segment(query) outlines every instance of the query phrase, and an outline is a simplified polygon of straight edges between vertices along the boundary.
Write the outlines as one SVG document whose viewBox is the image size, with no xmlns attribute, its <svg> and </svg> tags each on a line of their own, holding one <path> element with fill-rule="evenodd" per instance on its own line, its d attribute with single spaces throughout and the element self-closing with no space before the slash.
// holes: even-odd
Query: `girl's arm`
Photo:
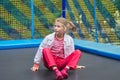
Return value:
<svg viewBox="0 0 120 80">
<path fill-rule="evenodd" d="M 39 69 L 39 65 L 42 59 L 42 52 L 43 48 L 44 48 L 48 45 L 46 44 L 47 42 L 46 43 L 47 39 L 46 37 L 41 43 L 34 58 L 34 63 L 32 68 L 30 69 L 33 71 L 37 71 Z"/>
</svg>

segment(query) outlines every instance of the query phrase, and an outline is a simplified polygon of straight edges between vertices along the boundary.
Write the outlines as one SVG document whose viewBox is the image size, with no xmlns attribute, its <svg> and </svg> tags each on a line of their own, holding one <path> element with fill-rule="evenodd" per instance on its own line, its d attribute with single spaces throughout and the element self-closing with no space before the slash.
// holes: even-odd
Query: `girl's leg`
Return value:
<svg viewBox="0 0 120 80">
<path fill-rule="evenodd" d="M 49 69 L 54 71 L 56 75 L 56 79 L 58 80 L 62 80 L 63 78 L 63 77 L 61 73 L 58 69 L 56 64 L 55 59 L 51 52 L 49 48 L 44 48 L 42 52 L 43 54 L 43 60 L 45 67 L 47 67 Z"/>
<path fill-rule="evenodd" d="M 64 78 L 67 79 L 68 77 L 68 73 L 66 72 L 70 69 L 76 69 L 76 65 L 77 65 L 80 58 L 82 54 L 80 50 L 75 50 L 74 52 L 65 59 L 64 60 L 62 65 L 61 63 L 61 67 L 65 67 L 64 68 L 61 72 Z"/>
<path fill-rule="evenodd" d="M 76 67 L 80 58 L 81 58 L 82 54 L 83 53 L 79 50 L 75 50 L 72 54 L 67 57 L 64 61 L 66 64 L 65 65 L 70 67 L 70 69 L 76 69 Z"/>
<path fill-rule="evenodd" d="M 52 54 L 49 48 L 44 48 L 42 52 L 43 54 L 43 60 L 45 67 L 46 67 L 51 70 L 52 68 L 52 66 L 56 66 L 56 63 Z"/>
</svg>

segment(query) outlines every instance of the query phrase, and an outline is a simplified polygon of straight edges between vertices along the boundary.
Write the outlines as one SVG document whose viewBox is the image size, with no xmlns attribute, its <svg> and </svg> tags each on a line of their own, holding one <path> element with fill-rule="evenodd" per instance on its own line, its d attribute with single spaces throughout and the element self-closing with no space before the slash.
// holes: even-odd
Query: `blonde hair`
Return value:
<svg viewBox="0 0 120 80">
<path fill-rule="evenodd" d="M 76 31 L 76 26 L 73 24 L 74 23 L 62 17 L 58 18 L 54 21 L 62 23 L 68 30 Z"/>
</svg>

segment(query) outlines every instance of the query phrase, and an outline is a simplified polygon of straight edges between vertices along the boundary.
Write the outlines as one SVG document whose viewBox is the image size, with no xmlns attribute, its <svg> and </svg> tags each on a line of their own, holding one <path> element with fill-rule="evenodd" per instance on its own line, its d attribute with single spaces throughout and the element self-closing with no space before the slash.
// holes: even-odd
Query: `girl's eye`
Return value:
<svg viewBox="0 0 120 80">
<path fill-rule="evenodd" d="M 56 26 L 59 28 L 61 26 Z"/>
<path fill-rule="evenodd" d="M 56 25 L 52 25 L 55 27 L 56 27 Z"/>
<path fill-rule="evenodd" d="M 59 27 L 57 28 L 61 27 L 58 25 L 54 25 L 54 27 Z"/>
</svg>

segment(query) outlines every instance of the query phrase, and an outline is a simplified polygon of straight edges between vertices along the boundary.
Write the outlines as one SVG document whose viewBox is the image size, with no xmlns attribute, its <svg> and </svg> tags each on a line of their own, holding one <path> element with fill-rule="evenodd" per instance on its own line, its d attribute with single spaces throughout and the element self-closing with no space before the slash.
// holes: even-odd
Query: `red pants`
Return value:
<svg viewBox="0 0 120 80">
<path fill-rule="evenodd" d="M 52 68 L 52 66 L 54 66 L 58 67 L 59 70 L 62 70 L 65 66 L 69 66 L 71 70 L 72 69 L 76 69 L 76 65 L 78 64 L 79 58 L 80 58 L 82 53 L 81 52 L 80 50 L 75 50 L 72 54 L 65 58 L 61 58 L 53 55 L 50 50 L 49 48 L 44 48 L 42 54 L 43 52 L 43 60 L 45 67 L 46 67 L 51 70 Z"/>
</svg>

